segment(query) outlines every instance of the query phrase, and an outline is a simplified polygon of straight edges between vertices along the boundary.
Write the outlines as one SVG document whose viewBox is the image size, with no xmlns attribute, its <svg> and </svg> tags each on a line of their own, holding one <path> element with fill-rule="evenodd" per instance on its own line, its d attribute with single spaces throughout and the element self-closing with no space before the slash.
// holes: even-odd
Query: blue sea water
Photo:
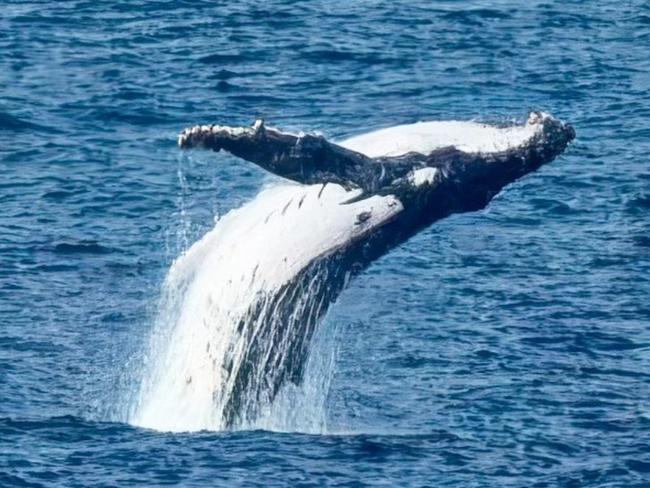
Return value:
<svg viewBox="0 0 650 488">
<path fill-rule="evenodd" d="M 602 1 L 320 1 L 3 2 L 0 14 L 0 486 L 279 486 L 642 487 L 650 484 L 650 5 L 643 0 Z M 136 428 L 124 422 L 124 392 L 135 386 L 142 348 L 152 328 L 162 281 L 172 260 L 214 225 L 214 218 L 252 198 L 269 178 L 253 166 L 221 154 L 180 155 L 174 139 L 181 128 L 198 123 L 248 124 L 260 116 L 278 127 L 320 131 L 334 139 L 415 120 L 460 119 L 502 120 L 525 117 L 529 109 L 544 109 L 575 125 L 579 138 L 559 160 L 506 189 L 485 211 L 452 217 L 436 224 L 374 264 L 344 292 L 321 326 L 336 333 L 324 433 L 253 431 L 171 434 Z"/>
</svg>

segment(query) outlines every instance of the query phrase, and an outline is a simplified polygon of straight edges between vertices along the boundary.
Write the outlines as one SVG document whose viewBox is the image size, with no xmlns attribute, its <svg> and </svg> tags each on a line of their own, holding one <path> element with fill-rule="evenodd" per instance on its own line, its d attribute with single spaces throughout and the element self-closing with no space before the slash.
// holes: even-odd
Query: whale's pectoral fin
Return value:
<svg viewBox="0 0 650 488">
<path fill-rule="evenodd" d="M 426 196 L 444 180 L 449 188 L 449 194 L 457 193 L 462 204 L 457 210 L 482 208 L 503 187 L 555 158 L 575 136 L 574 128 L 544 113 L 533 111 L 524 125 L 501 128 L 501 137 L 509 138 L 509 131 L 519 131 L 528 135 L 496 150 L 466 151 L 452 145 L 435 149 L 428 154 L 409 152 L 399 155 L 372 158 L 328 141 L 323 136 L 308 134 L 296 135 L 267 127 L 259 119 L 252 127 L 198 126 L 184 130 L 179 137 L 179 147 L 184 148 L 204 148 L 219 151 L 223 149 L 236 156 L 254 163 L 272 173 L 305 184 L 338 184 L 349 190 L 359 188 L 363 191 L 346 203 L 353 203 L 373 194 L 404 194 L 405 198 L 418 198 L 422 195 Z"/>
<path fill-rule="evenodd" d="M 236 156 L 249 161 L 279 176 L 298 182 L 307 184 L 320 183 L 337 183 L 347 188 L 364 187 L 378 169 L 372 163 L 371 158 L 328 141 L 323 136 L 307 134 L 295 135 L 264 126 L 263 121 L 259 120 L 251 127 L 232 127 L 212 125 L 196 126 L 185 130 L 180 134 L 178 142 L 182 149 L 197 148 L 210 149 L 216 151 L 225 150 Z"/>
</svg>

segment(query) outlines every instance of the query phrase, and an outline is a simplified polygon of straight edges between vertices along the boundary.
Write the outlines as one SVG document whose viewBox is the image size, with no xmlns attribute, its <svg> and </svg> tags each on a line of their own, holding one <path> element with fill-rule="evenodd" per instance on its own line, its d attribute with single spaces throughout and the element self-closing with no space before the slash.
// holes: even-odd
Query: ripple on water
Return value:
<svg viewBox="0 0 650 488">
<path fill-rule="evenodd" d="M 108 9 L 82 0 L 73 2 L 22 2 L 5 4 L 0 24 L 0 85 L 4 86 L 0 120 L 0 450 L 0 486 L 252 485 L 567 486 L 644 486 L 648 480 L 650 424 L 650 329 L 650 257 L 648 140 L 650 10 L 646 2 L 467 3 L 323 2 L 116 2 Z M 177 154 L 175 136 L 184 126 L 200 123 L 250 124 L 256 117 L 293 130 L 317 130 L 335 139 L 376 128 L 431 119 L 511 120 L 540 107 L 574 123 L 579 138 L 563 158 L 503 192 L 485 212 L 448 218 L 387 255 L 356 280 L 332 309 L 323 326 L 337 330 L 335 371 L 328 397 L 327 435 L 254 431 L 168 435 L 123 424 L 159 296 L 160 284 L 172 260 L 213 226 L 214 218 L 245 202 L 270 180 L 262 172 L 223 154 Z"/>
</svg>

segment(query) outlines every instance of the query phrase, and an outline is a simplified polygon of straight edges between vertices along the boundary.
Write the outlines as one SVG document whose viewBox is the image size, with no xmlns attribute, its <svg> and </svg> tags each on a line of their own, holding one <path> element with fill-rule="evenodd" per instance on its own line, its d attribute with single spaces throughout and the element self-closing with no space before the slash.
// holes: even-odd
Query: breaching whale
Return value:
<svg viewBox="0 0 650 488">
<path fill-rule="evenodd" d="M 576 136 L 572 127 L 543 112 L 533 112 L 523 124 L 499 126 L 470 122 L 424 122 L 375 131 L 335 144 L 318 135 L 287 133 L 258 121 L 251 127 L 198 126 L 184 130 L 177 141 L 182 149 L 199 148 L 230 152 L 292 182 L 264 189 L 253 201 L 221 218 L 215 227 L 174 263 L 167 279 L 168 285 L 181 290 L 175 326 L 161 359 L 142 389 L 132 423 L 164 430 L 219 429 L 253 425 L 263 408 L 271 404 L 280 390 L 289 383 L 300 384 L 312 336 L 320 319 L 351 278 L 374 261 L 430 224 L 451 214 L 483 209 L 502 188 L 556 158 Z"/>
</svg>

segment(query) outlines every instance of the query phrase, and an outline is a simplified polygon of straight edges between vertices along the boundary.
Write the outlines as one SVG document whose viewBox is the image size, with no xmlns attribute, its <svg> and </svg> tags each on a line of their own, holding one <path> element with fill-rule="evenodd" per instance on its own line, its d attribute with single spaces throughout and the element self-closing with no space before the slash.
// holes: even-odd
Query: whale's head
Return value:
<svg viewBox="0 0 650 488">
<path fill-rule="evenodd" d="M 574 140 L 576 136 L 575 130 L 571 124 L 563 122 L 547 113 L 543 112 L 531 112 L 527 120 L 526 124 L 530 126 L 539 128 L 536 136 L 531 142 L 536 143 L 545 154 L 548 162 L 564 151 L 568 144 Z"/>
</svg>

